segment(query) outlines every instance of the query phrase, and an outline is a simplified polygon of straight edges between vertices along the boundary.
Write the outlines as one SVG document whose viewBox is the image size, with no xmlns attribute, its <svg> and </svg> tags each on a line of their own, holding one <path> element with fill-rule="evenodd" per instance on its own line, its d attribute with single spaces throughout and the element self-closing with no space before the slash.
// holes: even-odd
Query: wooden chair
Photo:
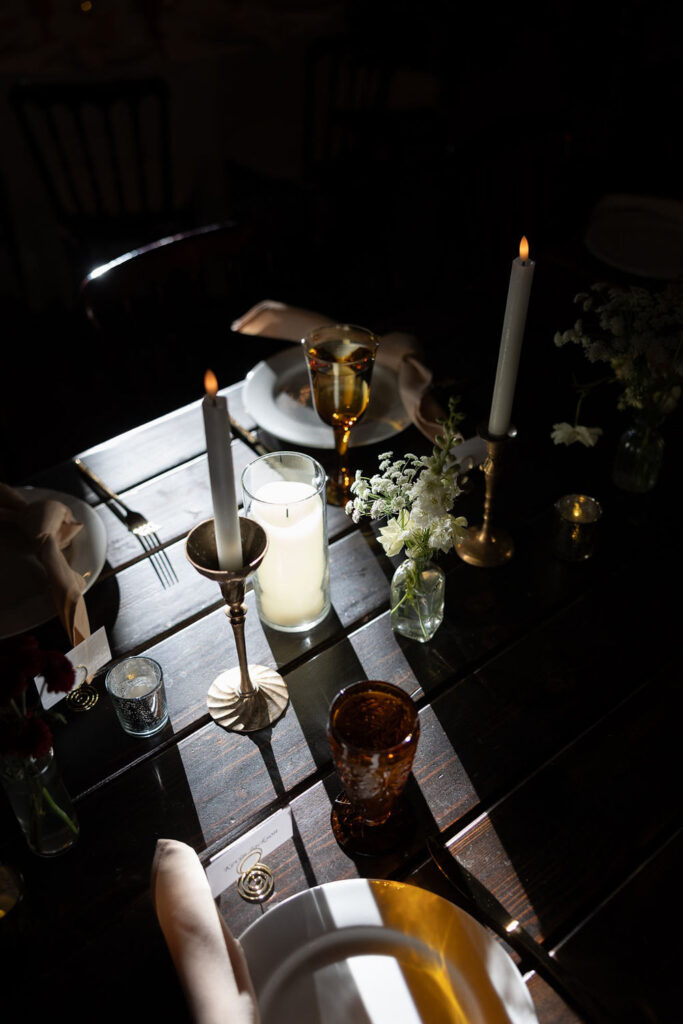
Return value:
<svg viewBox="0 0 683 1024">
<path fill-rule="evenodd" d="M 183 210 L 176 204 L 173 185 L 168 89 L 164 81 L 158 78 L 107 81 L 65 82 L 18 81 L 8 95 L 61 233 L 69 247 L 78 282 L 89 267 L 127 249 L 182 227 Z"/>
<path fill-rule="evenodd" d="M 283 342 L 266 339 L 245 339 L 230 329 L 231 322 L 271 287 L 267 250 L 254 228 L 230 222 L 220 222 L 172 235 L 122 255 L 92 270 L 80 285 L 80 304 L 90 327 L 91 340 L 107 358 L 108 386 L 140 398 L 144 405 L 131 412 L 131 426 L 202 396 L 204 370 L 212 367 L 222 387 L 240 380 L 259 359 L 283 347 Z"/>
</svg>

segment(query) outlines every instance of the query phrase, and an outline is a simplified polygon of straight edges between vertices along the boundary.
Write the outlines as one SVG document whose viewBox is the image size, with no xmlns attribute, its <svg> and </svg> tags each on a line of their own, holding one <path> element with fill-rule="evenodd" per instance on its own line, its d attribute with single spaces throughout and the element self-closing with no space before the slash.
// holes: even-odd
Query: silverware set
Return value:
<svg viewBox="0 0 683 1024">
<path fill-rule="evenodd" d="M 77 468 L 93 487 L 96 492 L 102 496 L 111 510 L 130 532 L 135 535 L 146 554 L 163 588 L 166 589 L 178 582 L 178 577 L 167 553 L 164 549 L 158 534 L 158 525 L 148 519 L 140 512 L 130 509 L 117 494 L 96 475 L 79 457 L 74 460 Z"/>
</svg>

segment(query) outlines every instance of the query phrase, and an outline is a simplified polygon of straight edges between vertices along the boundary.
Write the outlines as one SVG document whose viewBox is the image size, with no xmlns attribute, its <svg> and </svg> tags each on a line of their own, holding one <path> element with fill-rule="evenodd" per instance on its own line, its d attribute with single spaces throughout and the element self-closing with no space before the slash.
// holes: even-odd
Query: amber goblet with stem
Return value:
<svg viewBox="0 0 683 1024">
<path fill-rule="evenodd" d="M 348 467 L 348 450 L 351 430 L 364 414 L 370 399 L 370 383 L 379 339 L 373 332 L 363 327 L 341 324 L 318 327 L 308 333 L 302 340 L 308 368 L 313 404 L 319 418 L 333 428 L 336 454 L 336 474 L 328 480 L 326 492 L 328 504 L 344 506 L 351 496 L 350 488 L 355 475 Z"/>
</svg>

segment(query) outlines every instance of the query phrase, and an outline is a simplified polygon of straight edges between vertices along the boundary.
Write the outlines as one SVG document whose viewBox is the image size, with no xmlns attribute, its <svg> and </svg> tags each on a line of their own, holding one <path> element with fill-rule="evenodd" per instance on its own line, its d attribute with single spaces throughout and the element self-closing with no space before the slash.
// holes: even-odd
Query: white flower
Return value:
<svg viewBox="0 0 683 1024">
<path fill-rule="evenodd" d="M 596 427 L 591 428 L 578 425 L 573 426 L 568 423 L 564 422 L 554 424 L 551 435 L 554 445 L 562 444 L 569 445 L 575 442 L 579 442 L 587 447 L 593 447 L 603 432 L 602 428 Z"/>
<path fill-rule="evenodd" d="M 379 540 L 384 549 L 387 556 L 391 557 L 400 553 L 404 545 L 406 538 L 410 535 L 410 530 L 406 529 L 407 521 L 404 512 L 397 518 L 393 518 L 388 521 L 386 525 L 379 530 Z"/>
</svg>

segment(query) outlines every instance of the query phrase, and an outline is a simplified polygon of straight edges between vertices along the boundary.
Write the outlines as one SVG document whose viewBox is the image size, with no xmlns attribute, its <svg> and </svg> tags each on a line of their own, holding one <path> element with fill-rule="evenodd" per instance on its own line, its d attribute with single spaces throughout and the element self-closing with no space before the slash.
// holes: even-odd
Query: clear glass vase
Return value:
<svg viewBox="0 0 683 1024">
<path fill-rule="evenodd" d="M 46 857 L 57 855 L 72 847 L 79 835 L 79 826 L 71 799 L 62 780 L 57 762 L 52 749 L 41 758 L 0 757 L 0 778 L 10 803 L 29 846 L 34 853 Z"/>
<path fill-rule="evenodd" d="M 613 481 L 620 489 L 634 493 L 646 493 L 653 489 L 657 482 L 663 459 L 664 440 L 658 429 L 648 424 L 637 423 L 622 434 L 617 448 L 612 475 Z"/>
<path fill-rule="evenodd" d="M 426 642 L 432 639 L 444 619 L 445 575 L 440 567 L 429 561 L 421 563 L 407 558 L 395 571 L 391 584 L 391 623 L 393 631 L 420 642 Z"/>
</svg>

